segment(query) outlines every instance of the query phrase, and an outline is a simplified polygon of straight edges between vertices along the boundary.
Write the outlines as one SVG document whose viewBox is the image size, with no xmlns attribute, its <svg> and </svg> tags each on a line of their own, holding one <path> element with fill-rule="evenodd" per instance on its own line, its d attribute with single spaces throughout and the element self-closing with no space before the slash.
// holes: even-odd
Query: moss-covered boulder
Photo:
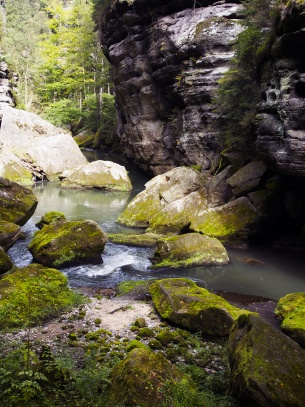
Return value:
<svg viewBox="0 0 305 407">
<path fill-rule="evenodd" d="M 3 151 L 1 148 L 0 153 L 0 177 L 8 179 L 11 181 L 16 182 L 25 186 L 32 186 L 34 183 L 33 179 L 33 175 L 24 162 L 19 159 L 15 154 L 9 151 Z"/>
<path fill-rule="evenodd" d="M 5 252 L 1 246 L 0 247 L 0 275 L 10 270 L 13 266 L 13 264 L 10 258 Z"/>
<path fill-rule="evenodd" d="M 230 390 L 231 394 L 239 398 L 242 406 L 265 407 L 283 406 L 288 407 L 304 407 L 305 393 L 304 379 L 305 375 L 305 352 L 298 344 L 263 320 L 254 314 L 241 316 L 233 326 L 229 339 L 229 358 L 231 370 L 231 377 Z"/>
<path fill-rule="evenodd" d="M 64 214 L 60 212 L 54 211 L 52 211 L 45 214 L 41 217 L 40 221 L 34 225 L 40 229 L 41 229 L 46 225 L 48 225 L 53 222 L 60 221 L 65 221 L 66 219 Z"/>
<path fill-rule="evenodd" d="M 153 282 L 150 286 L 150 291 L 155 306 L 161 317 L 171 322 L 194 332 L 202 332 L 209 335 L 220 336 L 227 336 L 234 322 L 241 314 L 248 313 L 248 311 L 234 307 L 221 297 L 211 293 L 207 290 L 198 286 L 191 280 L 184 278 L 169 278 Z"/>
<path fill-rule="evenodd" d="M 97 264 L 102 262 L 101 255 L 107 240 L 107 236 L 102 230 L 96 222 L 88 220 L 82 221 L 74 221 L 66 222 L 58 221 L 45 226 L 40 230 L 35 233 L 32 241 L 29 245 L 29 249 L 35 261 L 49 267 L 64 267 L 73 265 L 90 263 Z"/>
<path fill-rule="evenodd" d="M 4 329 L 26 325 L 30 322 L 31 325 L 42 321 L 46 318 L 55 316 L 72 306 L 77 304 L 81 301 L 81 297 L 67 287 L 68 280 L 62 273 L 55 269 L 47 268 L 37 264 L 33 264 L 21 269 L 13 269 L 0 280 L 0 329 Z"/>
<path fill-rule="evenodd" d="M 304 347 L 305 347 L 305 292 L 299 292 L 295 293 L 292 293 L 285 296 L 279 300 L 276 307 L 275 312 L 281 320 L 281 327 L 285 333 Z"/>
<path fill-rule="evenodd" d="M 195 231 L 200 233 L 219 238 L 221 241 L 236 242 L 244 240 L 251 232 L 251 228 L 259 218 L 259 214 L 246 197 L 241 197 L 222 206 L 215 208 L 204 209 L 194 216 L 191 223 L 190 228 Z"/>
<path fill-rule="evenodd" d="M 108 238 L 111 243 L 118 244 L 122 244 L 127 246 L 144 247 L 155 247 L 159 239 L 166 236 L 157 234 L 146 232 L 148 233 L 140 234 L 122 234 L 124 233 L 116 234 L 108 234 Z"/>
<path fill-rule="evenodd" d="M 129 204 L 125 210 L 118 219 L 118 222 L 126 226 L 135 227 L 146 227 L 150 226 L 150 231 L 160 233 L 178 232 L 184 227 L 190 223 L 189 214 L 199 211 L 200 206 L 206 205 L 206 200 L 205 196 L 206 192 L 205 186 L 206 180 L 206 176 L 204 176 L 194 169 L 185 167 L 179 167 L 163 174 L 157 176 L 144 185 L 146 189 L 137 195 Z"/>
<path fill-rule="evenodd" d="M 82 148 L 86 148 L 93 147 L 95 135 L 93 132 L 89 131 L 82 131 L 81 133 L 77 134 L 74 138 L 74 139 L 79 147 Z"/>
<path fill-rule="evenodd" d="M 220 265 L 229 263 L 229 258 L 226 250 L 222 244 L 216 238 L 212 238 L 195 233 L 189 233 L 189 234 L 174 236 L 168 238 L 164 238 L 157 241 L 157 248 L 151 260 L 155 268 L 156 267 L 178 267 L 198 265 Z"/>
<path fill-rule="evenodd" d="M 2 220 L 0 220 L 0 246 L 6 251 L 17 241 L 21 233 L 21 227 L 18 225 L 14 223 L 9 222 Z"/>
<path fill-rule="evenodd" d="M 75 168 L 64 172 L 60 175 L 61 185 L 62 187 L 73 188 L 94 188 L 108 190 L 125 191 L 129 191 L 132 189 L 132 185 L 125 167 L 109 161 L 98 160 Z"/>
<path fill-rule="evenodd" d="M 111 405 L 116 406 L 120 405 L 148 407 L 155 406 L 162 406 L 166 401 L 166 405 L 175 406 L 175 395 L 177 398 L 177 387 L 184 390 L 191 404 L 193 396 L 195 392 L 195 387 L 185 375 L 168 361 L 160 353 L 158 354 L 148 349 L 140 348 L 136 348 L 129 352 L 127 357 L 115 367 L 111 375 L 111 386 L 110 399 Z"/>
<path fill-rule="evenodd" d="M 15 223 L 21 226 L 25 224 L 32 216 L 36 208 L 38 202 L 35 196 L 31 190 L 16 183 L 0 177 L 0 213 L 1 219 L 10 222 Z"/>
</svg>

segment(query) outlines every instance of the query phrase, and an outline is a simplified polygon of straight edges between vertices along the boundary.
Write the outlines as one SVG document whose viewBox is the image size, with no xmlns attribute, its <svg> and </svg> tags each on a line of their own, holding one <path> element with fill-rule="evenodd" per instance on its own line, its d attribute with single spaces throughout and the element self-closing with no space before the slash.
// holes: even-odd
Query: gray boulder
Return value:
<svg viewBox="0 0 305 407">
<path fill-rule="evenodd" d="M 304 379 L 305 375 L 305 351 L 295 342 L 256 315 L 250 314 L 239 317 L 232 329 L 229 339 L 229 357 L 231 373 L 230 393 L 238 398 L 242 405 L 254 407 L 304 407 L 305 393 Z"/>
</svg>

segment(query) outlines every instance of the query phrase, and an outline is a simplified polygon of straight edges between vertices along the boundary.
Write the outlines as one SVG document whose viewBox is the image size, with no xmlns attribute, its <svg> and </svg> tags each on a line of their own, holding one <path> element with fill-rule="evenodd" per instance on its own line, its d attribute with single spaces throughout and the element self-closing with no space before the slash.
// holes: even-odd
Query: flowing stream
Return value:
<svg viewBox="0 0 305 407">
<path fill-rule="evenodd" d="M 102 257 L 104 262 L 99 265 L 85 265 L 62 269 L 67 276 L 72 287 L 88 286 L 105 288 L 114 286 L 121 281 L 155 278 L 176 277 L 189 277 L 202 286 L 214 290 L 222 290 L 251 295 L 266 297 L 276 300 L 288 293 L 299 291 L 305 291 L 305 256 L 300 254 L 288 252 L 282 249 L 258 248 L 251 249 L 229 250 L 230 264 L 225 266 L 206 266 L 178 269 L 165 268 L 161 270 L 153 270 L 149 259 L 154 249 L 130 247 L 107 243 Z M 96 152 L 86 152 L 86 156 L 89 161 L 100 159 L 114 161 L 126 166 L 134 188 L 131 193 L 113 192 L 108 192 L 97 190 L 84 190 L 60 189 L 59 184 L 53 182 L 37 183 L 33 189 L 39 203 L 34 215 L 23 228 L 27 238 L 16 243 L 8 252 L 17 267 L 24 267 L 32 261 L 32 257 L 27 248 L 36 229 L 35 225 L 44 213 L 51 211 L 58 211 L 63 212 L 68 220 L 90 219 L 96 221 L 106 233 L 135 233 L 135 229 L 126 228 L 116 223 L 117 217 L 124 209 L 129 201 L 142 190 L 148 178 L 128 163 L 121 161 L 123 157 L 106 156 Z M 248 258 L 253 258 L 263 263 L 255 264 L 244 261 Z"/>
</svg>

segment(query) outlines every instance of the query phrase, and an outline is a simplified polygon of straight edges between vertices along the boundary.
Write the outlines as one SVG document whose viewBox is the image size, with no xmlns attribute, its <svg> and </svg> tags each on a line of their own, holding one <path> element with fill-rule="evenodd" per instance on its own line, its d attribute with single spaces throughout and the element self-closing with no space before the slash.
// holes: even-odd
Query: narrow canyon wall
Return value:
<svg viewBox="0 0 305 407">
<path fill-rule="evenodd" d="M 213 103 L 213 99 L 218 81 L 229 67 L 232 56 L 232 43 L 242 28 L 240 22 L 243 7 L 237 3 L 198 1 L 193 9 L 194 0 L 173 1 L 169 0 L 132 0 L 128 2 L 114 2 L 105 17 L 101 32 L 104 49 L 113 67 L 118 117 L 118 134 L 125 153 L 140 167 L 153 175 L 160 174 L 178 165 L 196 165 L 204 169 L 214 168 L 218 165 L 222 142 Z"/>
</svg>

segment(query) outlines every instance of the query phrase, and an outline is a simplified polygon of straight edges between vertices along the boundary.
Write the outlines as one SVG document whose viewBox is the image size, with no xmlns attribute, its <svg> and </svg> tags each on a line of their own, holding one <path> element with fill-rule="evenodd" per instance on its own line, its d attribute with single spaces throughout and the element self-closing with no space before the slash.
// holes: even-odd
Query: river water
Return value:
<svg viewBox="0 0 305 407">
<path fill-rule="evenodd" d="M 62 269 L 61 271 L 66 274 L 72 287 L 86 286 L 103 288 L 112 287 L 122 281 L 154 278 L 177 277 L 188 277 L 204 287 L 215 290 L 222 290 L 251 295 L 266 297 L 276 300 L 288 293 L 299 291 L 305 291 L 305 255 L 265 247 L 229 250 L 230 264 L 223 266 L 205 266 L 189 268 L 153 270 L 149 259 L 153 253 L 153 249 L 129 247 L 107 243 L 102 257 L 104 262 L 99 265 L 86 265 Z M 131 193 L 111 192 L 96 190 L 84 190 L 60 189 L 59 184 L 53 182 L 38 183 L 32 188 L 39 202 L 34 215 L 23 228 L 27 238 L 18 242 L 8 252 L 16 266 L 21 267 L 28 265 L 32 261 L 32 257 L 27 248 L 36 229 L 35 225 L 44 213 L 51 211 L 58 211 L 63 212 L 68 220 L 90 219 L 96 221 L 106 233 L 134 233 L 136 229 L 129 229 L 117 224 L 116 220 L 131 199 L 142 190 L 148 178 L 133 166 L 123 161 L 121 157 L 106 156 L 96 152 L 86 152 L 86 156 L 89 161 L 100 159 L 114 161 L 125 165 L 128 171 L 134 188 Z M 254 265 L 248 262 L 244 258 L 253 258 L 263 263 Z"/>
</svg>

